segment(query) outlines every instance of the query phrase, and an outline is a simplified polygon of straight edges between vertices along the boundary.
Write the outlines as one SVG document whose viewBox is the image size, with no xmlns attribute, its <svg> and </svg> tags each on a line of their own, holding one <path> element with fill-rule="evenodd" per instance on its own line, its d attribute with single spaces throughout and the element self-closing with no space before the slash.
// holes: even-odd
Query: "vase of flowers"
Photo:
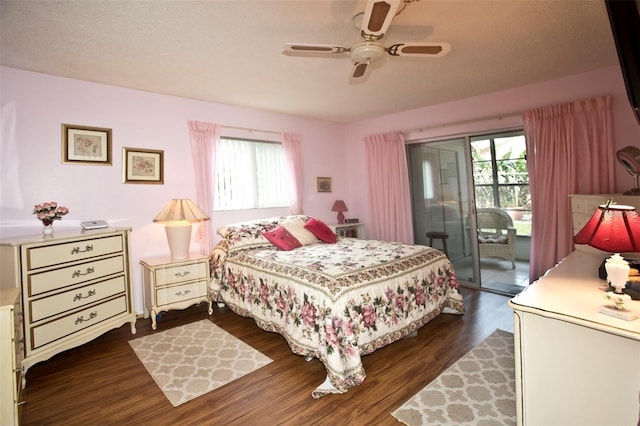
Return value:
<svg viewBox="0 0 640 426">
<path fill-rule="evenodd" d="M 33 213 L 37 215 L 37 219 L 41 221 L 44 225 L 43 234 L 48 235 L 53 235 L 53 229 L 52 225 L 55 220 L 61 220 L 63 216 L 69 213 L 69 209 L 63 206 L 58 205 L 54 200 L 50 202 L 45 202 L 34 206 Z"/>
</svg>

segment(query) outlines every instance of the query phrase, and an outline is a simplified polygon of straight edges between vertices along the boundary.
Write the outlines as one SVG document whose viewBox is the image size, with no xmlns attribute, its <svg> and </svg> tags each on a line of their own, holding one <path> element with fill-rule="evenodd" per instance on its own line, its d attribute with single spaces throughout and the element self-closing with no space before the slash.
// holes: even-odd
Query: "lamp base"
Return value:
<svg viewBox="0 0 640 426">
<path fill-rule="evenodd" d="M 627 283 L 626 287 L 623 289 L 623 293 L 628 294 L 632 300 L 640 300 L 640 280 L 632 280 L 630 279 Z M 599 268 L 599 278 L 605 281 L 607 280 L 607 275 L 606 271 L 605 266 L 606 259 L 604 259 Z M 625 259 L 631 268 L 638 270 L 640 270 L 640 259 Z M 613 287 L 607 284 L 606 285 L 606 291 L 614 291 Z"/>
<path fill-rule="evenodd" d="M 338 212 L 337 219 L 339 224 L 344 224 L 345 218 L 344 214 L 342 212 Z"/>
<path fill-rule="evenodd" d="M 632 321 L 640 317 L 637 313 L 622 309 L 617 309 L 613 306 L 601 306 L 598 310 L 598 312 L 607 315 L 620 319 L 627 321 Z"/>
<path fill-rule="evenodd" d="M 165 229 L 169 245 L 172 260 L 181 260 L 189 258 L 189 249 L 192 225 L 188 222 L 178 222 L 176 223 L 170 223 L 166 224 Z"/>
</svg>

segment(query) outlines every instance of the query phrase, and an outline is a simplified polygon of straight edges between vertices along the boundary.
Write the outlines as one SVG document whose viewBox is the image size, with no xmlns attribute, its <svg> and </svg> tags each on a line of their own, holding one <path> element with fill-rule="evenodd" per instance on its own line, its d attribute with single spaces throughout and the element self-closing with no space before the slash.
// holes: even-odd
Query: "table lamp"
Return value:
<svg viewBox="0 0 640 426">
<path fill-rule="evenodd" d="M 331 210 L 335 212 L 337 211 L 338 213 L 337 217 L 338 221 L 339 224 L 343 224 L 345 218 L 343 212 L 348 211 L 348 210 L 344 201 L 342 200 L 336 200 L 333 205 L 333 206 Z"/>
<path fill-rule="evenodd" d="M 601 309 L 600 312 L 629 320 L 636 317 L 624 313 L 623 303 L 632 298 L 624 292 L 629 276 L 629 263 L 618 253 L 627 252 L 640 252 L 640 215 L 634 207 L 630 206 L 611 204 L 611 199 L 604 205 L 600 205 L 591 218 L 578 234 L 574 238 L 575 244 L 587 244 L 598 249 L 614 253 L 611 257 L 606 259 L 600 267 L 600 271 L 606 271 L 606 279 L 614 289 L 614 294 L 608 293 L 607 298 L 614 302 L 616 309 L 612 312 L 607 309 Z"/>
<path fill-rule="evenodd" d="M 189 258 L 189 248 L 191 236 L 192 223 L 210 219 L 197 205 L 188 199 L 173 199 L 168 203 L 158 215 L 154 218 L 154 222 L 164 223 L 172 260 L 180 260 Z"/>
</svg>

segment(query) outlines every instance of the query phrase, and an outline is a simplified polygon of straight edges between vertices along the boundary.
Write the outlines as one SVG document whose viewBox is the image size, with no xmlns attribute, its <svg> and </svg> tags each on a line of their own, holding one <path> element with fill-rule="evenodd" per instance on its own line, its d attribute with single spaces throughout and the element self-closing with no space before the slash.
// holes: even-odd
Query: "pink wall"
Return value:
<svg viewBox="0 0 640 426">
<path fill-rule="evenodd" d="M 82 220 L 105 219 L 113 226 L 131 227 L 135 306 L 142 313 L 142 304 L 139 259 L 169 253 L 162 225 L 152 224 L 153 218 L 170 198 L 195 198 L 194 182 L 186 121 L 191 120 L 211 121 L 225 125 L 303 134 L 304 212 L 329 222 L 335 221 L 335 214 L 329 210 L 335 199 L 344 199 L 349 207 L 348 217 L 359 217 L 366 225 L 368 218 L 366 171 L 363 137 L 390 131 L 408 131 L 411 137 L 442 137 L 474 131 L 494 130 L 521 124 L 519 117 L 512 115 L 530 108 L 611 93 L 614 97 L 616 146 L 640 145 L 640 128 L 632 114 L 625 95 L 622 77 L 617 67 L 449 103 L 417 109 L 345 125 L 250 109 L 149 93 L 0 67 L 0 98 L 2 109 L 2 137 L 0 141 L 0 168 L 2 187 L 0 194 L 0 237 L 40 232 L 40 226 L 31 213 L 33 204 L 54 199 L 70 208 L 71 213 L 54 226 L 77 228 Z M 113 166 L 61 165 L 61 123 L 113 128 Z M 165 185 L 121 184 L 123 147 L 165 150 Z M 287 213 L 281 210 L 216 213 L 213 218 L 213 226 L 244 220 Z M 316 193 L 315 182 L 317 176 L 332 176 L 334 193 Z M 619 192 L 632 186 L 632 178 L 620 167 L 617 171 Z M 499 115 L 506 117 L 499 120 L 476 120 Z M 450 126 L 441 125 L 460 122 L 464 124 Z"/>
<path fill-rule="evenodd" d="M 70 214 L 54 224 L 55 228 L 79 228 L 80 221 L 104 218 L 112 227 L 132 227 L 132 259 L 136 310 L 142 313 L 141 280 L 139 262 L 141 258 L 169 253 L 164 230 L 161 225 L 152 223 L 154 217 L 171 198 L 195 198 L 187 120 L 211 121 L 225 125 L 303 134 L 304 212 L 329 222 L 335 221 L 335 214 L 329 210 L 336 198 L 347 198 L 347 178 L 345 160 L 340 154 L 343 150 L 344 128 L 339 124 L 212 103 L 155 94 L 1 67 L 0 72 L 0 91 L 2 111 L 2 137 L 0 144 L 0 168 L 2 187 L 0 194 L 0 237 L 41 232 L 41 226 L 31 213 L 34 204 L 53 199 L 70 208 Z M 109 128 L 113 129 L 113 166 L 61 165 L 61 123 L 66 123 Z M 123 147 L 165 150 L 165 185 L 122 184 L 122 151 Z M 213 226 L 244 220 L 288 213 L 286 210 L 253 211 L 220 213 L 213 216 Z M 316 176 L 332 176 L 334 185 L 334 193 L 316 193 Z M 192 250 L 198 249 L 192 241 Z"/>
<path fill-rule="evenodd" d="M 365 158 L 364 136 L 397 131 L 407 133 L 407 140 L 422 138 L 426 139 L 443 138 L 475 132 L 483 132 L 522 126 L 520 113 L 532 108 L 605 95 L 613 95 L 614 135 L 617 150 L 629 145 L 640 146 L 640 124 L 636 121 L 627 98 L 622 74 L 617 66 L 533 85 L 525 86 L 448 103 L 401 112 L 373 119 L 352 123 L 346 126 L 346 156 L 350 158 Z M 349 167 L 349 187 L 350 199 L 346 200 L 355 215 L 358 215 L 365 224 L 369 215 L 369 209 L 367 204 L 368 188 L 366 182 L 366 163 L 350 162 Z M 633 178 L 620 166 L 616 167 L 617 192 L 623 192 L 633 186 Z"/>
</svg>

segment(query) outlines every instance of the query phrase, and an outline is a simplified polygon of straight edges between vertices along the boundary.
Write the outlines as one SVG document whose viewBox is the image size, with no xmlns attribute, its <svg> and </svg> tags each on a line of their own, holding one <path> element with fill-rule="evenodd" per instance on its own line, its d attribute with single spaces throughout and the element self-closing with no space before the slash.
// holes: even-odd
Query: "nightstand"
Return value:
<svg viewBox="0 0 640 426">
<path fill-rule="evenodd" d="M 198 254 L 191 254 L 188 259 L 174 260 L 167 256 L 141 260 L 144 290 L 145 318 L 150 314 L 153 329 L 157 329 L 157 313 L 174 309 L 183 309 L 202 302 L 208 302 L 208 314 L 212 314 L 212 303 L 207 296 L 207 291 L 210 279 L 209 257 Z"/>
<path fill-rule="evenodd" d="M 363 225 L 362 223 L 346 223 L 342 224 L 333 224 L 329 225 L 336 235 L 343 237 L 358 238 L 360 239 L 364 238 Z"/>
</svg>

